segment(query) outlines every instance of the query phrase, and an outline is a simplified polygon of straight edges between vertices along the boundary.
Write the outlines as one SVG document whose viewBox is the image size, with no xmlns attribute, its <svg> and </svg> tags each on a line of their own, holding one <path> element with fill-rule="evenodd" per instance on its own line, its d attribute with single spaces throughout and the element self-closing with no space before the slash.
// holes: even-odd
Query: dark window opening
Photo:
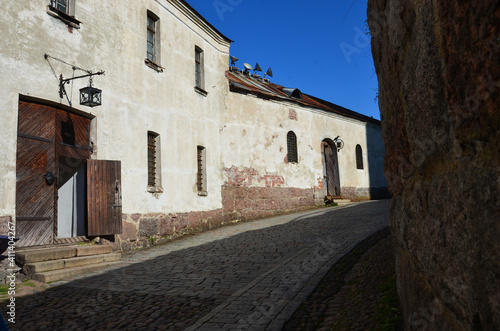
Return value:
<svg viewBox="0 0 500 331">
<path fill-rule="evenodd" d="M 356 159 L 356 163 L 357 169 L 364 169 L 363 164 L 362 149 L 360 145 L 358 144 L 355 149 Z"/>
<path fill-rule="evenodd" d="M 297 140 L 296 136 L 293 131 L 289 131 L 287 135 L 287 158 L 288 162 L 294 163 L 298 163 L 297 144 Z"/>
</svg>

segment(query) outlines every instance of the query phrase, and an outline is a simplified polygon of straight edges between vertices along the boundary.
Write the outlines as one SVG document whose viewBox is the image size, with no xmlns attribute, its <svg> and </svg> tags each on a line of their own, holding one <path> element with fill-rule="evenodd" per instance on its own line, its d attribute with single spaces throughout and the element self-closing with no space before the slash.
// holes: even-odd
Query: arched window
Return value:
<svg viewBox="0 0 500 331">
<path fill-rule="evenodd" d="M 356 159 L 356 163 L 357 169 L 364 169 L 363 165 L 363 161 L 362 150 L 361 146 L 358 144 L 355 149 Z"/>
<path fill-rule="evenodd" d="M 296 136 L 293 131 L 289 131 L 287 135 L 287 158 L 288 162 L 294 163 L 298 163 L 297 144 L 297 140 Z"/>
</svg>

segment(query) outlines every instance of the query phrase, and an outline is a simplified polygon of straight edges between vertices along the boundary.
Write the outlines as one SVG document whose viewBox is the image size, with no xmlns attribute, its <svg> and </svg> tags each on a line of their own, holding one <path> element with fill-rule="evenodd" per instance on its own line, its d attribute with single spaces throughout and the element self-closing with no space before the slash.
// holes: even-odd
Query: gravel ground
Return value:
<svg viewBox="0 0 500 331">
<path fill-rule="evenodd" d="M 395 283 L 394 255 L 389 231 L 387 228 L 377 232 L 357 245 L 353 250 L 336 263 L 322 280 L 316 289 L 309 297 L 297 310 L 292 317 L 285 325 L 284 330 L 399 330 L 397 313 L 387 304 L 397 307 L 394 290 Z M 387 298 L 387 286 L 393 290 L 391 298 Z"/>
</svg>

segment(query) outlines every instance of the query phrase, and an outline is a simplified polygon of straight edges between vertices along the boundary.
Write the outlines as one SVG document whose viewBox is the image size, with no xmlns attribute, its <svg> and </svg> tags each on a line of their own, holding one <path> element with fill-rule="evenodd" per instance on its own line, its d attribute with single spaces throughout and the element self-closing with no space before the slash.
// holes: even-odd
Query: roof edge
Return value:
<svg viewBox="0 0 500 331">
<path fill-rule="evenodd" d="M 169 2 L 182 12 L 189 18 L 191 19 L 196 23 L 201 23 L 205 25 L 214 33 L 207 32 L 212 35 L 215 39 L 219 39 L 219 41 L 223 41 L 229 44 L 234 41 L 227 37 L 216 28 L 206 19 L 188 3 L 184 0 L 167 0 Z M 215 37 L 216 34 L 219 38 Z"/>
<path fill-rule="evenodd" d="M 291 102 L 301 106 L 339 115 L 356 120 L 381 126 L 381 121 L 376 119 L 325 100 L 313 96 L 302 92 L 303 99 L 300 99 L 289 96 L 282 91 L 282 90 L 286 88 L 278 84 L 268 82 L 267 84 L 271 85 L 276 89 L 281 91 L 283 95 L 273 92 L 272 89 L 266 92 L 264 88 L 260 88 L 255 83 L 251 86 L 240 79 L 234 73 L 229 70 L 227 70 L 225 74 L 227 79 L 229 80 L 230 91 L 235 93 L 246 94 L 251 94 L 266 100 L 270 99 Z M 232 75 L 235 79 L 230 79 Z M 263 82 L 259 82 L 258 84 L 263 84 Z"/>
</svg>

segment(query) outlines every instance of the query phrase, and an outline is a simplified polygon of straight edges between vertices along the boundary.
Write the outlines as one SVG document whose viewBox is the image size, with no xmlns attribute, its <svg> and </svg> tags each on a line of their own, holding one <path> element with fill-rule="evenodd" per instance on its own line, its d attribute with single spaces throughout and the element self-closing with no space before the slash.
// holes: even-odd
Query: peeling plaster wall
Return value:
<svg viewBox="0 0 500 331">
<path fill-rule="evenodd" d="M 353 198 L 370 198 L 370 188 L 382 188 L 387 186 L 383 172 L 383 161 L 384 149 L 381 138 L 381 128 L 378 126 L 313 109 L 305 108 L 292 103 L 261 99 L 256 96 L 230 92 L 227 101 L 227 110 L 223 116 L 220 130 L 222 141 L 229 145 L 228 151 L 222 154 L 223 180 L 226 185 L 264 187 L 269 186 L 292 187 L 304 189 L 316 188 L 322 194 L 317 194 L 317 198 L 323 198 L 323 163 L 321 143 L 324 139 L 333 139 L 339 135 L 345 143 L 344 147 L 338 154 L 341 187 L 346 187 L 345 194 Z M 291 130 L 297 135 L 298 163 L 287 163 L 287 134 Z M 364 170 L 356 170 L 355 148 L 357 144 L 362 145 Z M 238 181 L 234 180 L 234 173 L 238 173 Z M 270 180 L 273 176 L 281 180 Z"/>
<path fill-rule="evenodd" d="M 177 0 L 98 1 L 94 0 L 76 1 L 75 16 L 81 22 L 79 30 L 46 13 L 49 0 L 6 1 L 0 23 L 0 76 L 7 82 L 0 92 L 0 107 L 3 117 L 4 128 L 0 144 L 0 232 L 15 215 L 17 118 L 19 97 L 30 97 L 57 104 L 68 105 L 67 99 L 59 99 L 57 76 L 72 77 L 72 68 L 44 55 L 48 54 L 78 67 L 94 71 L 104 70 L 106 75 L 93 78 L 94 86 L 103 90 L 102 106 L 90 108 L 79 105 L 78 94 L 81 87 L 87 86 L 89 80 L 79 79 L 65 86 L 74 108 L 94 116 L 91 132 L 94 159 L 121 161 L 122 177 L 123 232 L 115 243 L 122 249 L 131 249 L 149 242 L 145 238 L 157 236 L 175 236 L 186 232 L 206 229 L 230 222 L 275 215 L 309 207 L 324 198 L 321 141 L 341 135 L 346 145 L 339 153 L 341 183 L 355 198 L 358 190 L 369 190 L 370 186 L 386 186 L 382 172 L 373 175 L 367 170 L 355 170 L 355 144 L 363 146 L 365 166 L 385 153 L 378 140 L 371 149 L 369 144 L 380 137 L 380 127 L 369 127 L 363 122 L 299 107 L 293 104 L 263 100 L 230 92 L 225 73 L 228 64 L 229 42 L 191 13 Z M 154 131 L 160 135 L 161 175 L 162 193 L 149 193 L 147 186 L 147 131 Z M 146 65 L 146 22 L 148 9 L 159 17 L 160 55 L 161 74 Z M 206 147 L 207 196 L 197 195 L 197 145 Z M 194 54 L 195 45 L 203 49 L 206 97 L 195 91 Z M 286 163 L 286 133 L 291 130 L 297 135 L 299 164 Z M 378 156 L 374 159 L 368 150 L 372 150 Z M 84 73 L 76 70 L 75 77 Z"/>
<path fill-rule="evenodd" d="M 44 57 L 45 53 L 85 69 L 106 71 L 105 76 L 94 76 L 94 86 L 103 90 L 102 105 L 93 109 L 78 104 L 78 90 L 88 84 L 88 80 L 80 79 L 65 87 L 76 108 L 95 115 L 93 141 L 95 150 L 91 158 L 122 161 L 123 213 L 131 213 L 199 211 L 221 209 L 221 193 L 222 179 L 219 171 L 221 147 L 218 132 L 221 111 L 225 106 L 228 84 L 224 75 L 230 44 L 221 38 L 213 37 L 213 30 L 188 18 L 178 1 L 163 1 L 144 0 L 125 2 L 116 0 L 104 1 L 91 0 L 76 1 L 75 16 L 81 21 L 80 29 L 72 28 L 47 13 L 48 0 L 30 1 L 9 1 L 4 4 L 1 23 L 0 77 L 9 82 L 2 87 L 0 102 L 5 130 L 0 141 L 0 215 L 15 216 L 17 113 L 19 95 L 25 95 L 68 105 L 67 101 L 59 99 L 58 82 Z M 161 145 L 161 179 L 164 193 L 152 194 L 147 192 L 147 131 L 159 132 Z M 159 63 L 165 70 L 161 74 L 145 65 L 146 51 L 146 24 L 147 10 L 154 12 L 160 20 L 161 58 Z M 199 198 L 196 188 L 196 145 L 205 145 L 207 152 L 208 196 Z M 204 50 L 205 97 L 195 91 L 194 54 L 195 44 Z M 73 74 L 72 68 L 49 58 L 56 75 L 63 74 L 66 79 Z"/>
</svg>

